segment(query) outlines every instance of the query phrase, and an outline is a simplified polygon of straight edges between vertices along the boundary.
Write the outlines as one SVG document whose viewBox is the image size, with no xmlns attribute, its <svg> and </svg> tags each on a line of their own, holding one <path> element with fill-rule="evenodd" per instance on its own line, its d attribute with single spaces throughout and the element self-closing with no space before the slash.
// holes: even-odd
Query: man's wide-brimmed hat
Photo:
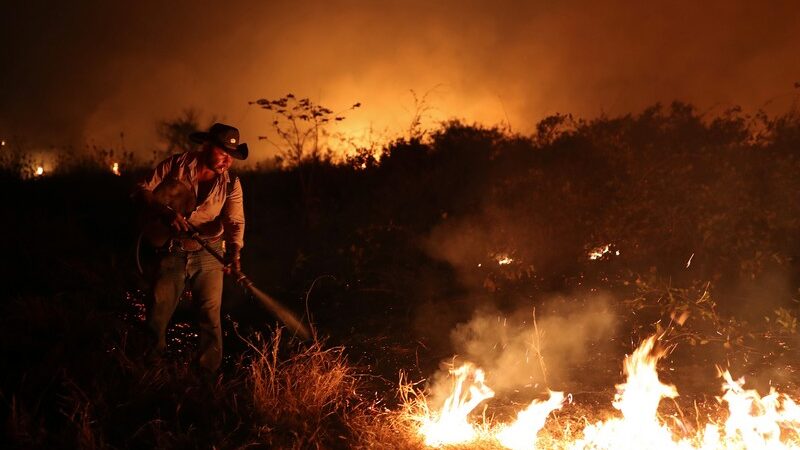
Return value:
<svg viewBox="0 0 800 450">
<path fill-rule="evenodd" d="M 238 129 L 229 125 L 218 123 L 214 123 L 207 132 L 195 132 L 190 134 L 189 137 L 192 141 L 200 144 L 209 143 L 221 148 L 236 159 L 243 160 L 247 158 L 248 154 L 248 149 L 247 144 L 240 143 L 240 135 Z"/>
</svg>

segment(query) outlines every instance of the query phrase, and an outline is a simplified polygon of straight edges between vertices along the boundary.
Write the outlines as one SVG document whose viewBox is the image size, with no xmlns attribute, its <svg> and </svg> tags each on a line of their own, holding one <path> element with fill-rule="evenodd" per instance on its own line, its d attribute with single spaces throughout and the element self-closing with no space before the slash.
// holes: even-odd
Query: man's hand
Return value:
<svg viewBox="0 0 800 450">
<path fill-rule="evenodd" d="M 170 227 L 176 231 L 181 232 L 186 232 L 190 231 L 190 226 L 186 220 L 182 215 L 175 211 L 171 209 L 167 208 L 164 212 L 164 220 Z"/>
<path fill-rule="evenodd" d="M 235 274 L 241 272 L 240 253 L 240 249 L 238 245 L 234 244 L 229 244 L 224 258 L 225 264 L 225 269 L 224 269 L 226 273 L 233 273 Z"/>
</svg>

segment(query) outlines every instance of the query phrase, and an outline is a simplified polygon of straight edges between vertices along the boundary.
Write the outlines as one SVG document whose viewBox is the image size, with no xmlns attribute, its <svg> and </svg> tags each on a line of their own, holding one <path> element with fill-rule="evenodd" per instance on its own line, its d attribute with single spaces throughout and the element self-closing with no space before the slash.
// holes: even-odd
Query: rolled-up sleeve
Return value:
<svg viewBox="0 0 800 450">
<path fill-rule="evenodd" d="M 243 238 L 244 234 L 245 222 L 243 204 L 243 196 L 242 187 L 239 179 L 237 176 L 234 180 L 232 189 L 227 194 L 226 200 L 223 206 L 221 215 L 225 236 L 225 240 L 230 243 L 238 245 L 240 248 L 244 246 L 244 242 Z"/>
</svg>

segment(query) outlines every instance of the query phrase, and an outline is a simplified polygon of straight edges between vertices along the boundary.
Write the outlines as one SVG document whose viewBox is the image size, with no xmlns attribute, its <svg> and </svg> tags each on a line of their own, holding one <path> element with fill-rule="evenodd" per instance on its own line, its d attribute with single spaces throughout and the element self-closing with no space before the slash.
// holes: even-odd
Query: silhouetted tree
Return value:
<svg viewBox="0 0 800 450">
<path fill-rule="evenodd" d="M 261 99 L 249 102 L 250 106 L 255 104 L 272 113 L 273 117 L 271 124 L 274 131 L 281 142 L 276 144 L 267 135 L 259 136 L 259 140 L 266 140 L 274 145 L 281 151 L 280 158 L 291 166 L 297 166 L 307 158 L 314 159 L 320 158 L 322 150 L 320 143 L 320 139 L 327 125 L 334 122 L 339 122 L 345 119 L 344 112 L 359 108 L 362 104 L 356 103 L 342 112 L 334 113 L 331 109 L 315 103 L 307 98 L 297 98 L 290 93 L 285 96 L 277 99 Z"/>
<path fill-rule="evenodd" d="M 193 108 L 186 108 L 178 118 L 162 120 L 157 123 L 157 133 L 161 140 L 167 144 L 163 151 L 154 151 L 154 160 L 159 161 L 173 154 L 196 149 L 197 145 L 189 139 L 189 135 L 194 132 L 208 128 L 208 126 L 201 126 L 200 112 Z M 208 124 L 210 126 L 216 119 L 212 117 Z"/>
<path fill-rule="evenodd" d="M 277 99 L 261 99 L 249 102 L 250 106 L 254 104 L 272 113 L 272 120 L 271 125 L 275 133 L 281 142 L 277 143 L 272 141 L 268 136 L 259 136 L 259 140 L 265 140 L 276 146 L 280 151 L 278 159 L 284 166 L 296 168 L 300 181 L 303 203 L 305 210 L 306 226 L 312 222 L 312 204 L 314 200 L 313 185 L 314 167 L 324 159 L 321 139 L 328 125 L 345 119 L 344 113 L 358 108 L 362 105 L 358 102 L 341 112 L 335 113 L 331 109 L 315 103 L 307 98 L 298 98 L 290 93 L 285 96 Z"/>
</svg>

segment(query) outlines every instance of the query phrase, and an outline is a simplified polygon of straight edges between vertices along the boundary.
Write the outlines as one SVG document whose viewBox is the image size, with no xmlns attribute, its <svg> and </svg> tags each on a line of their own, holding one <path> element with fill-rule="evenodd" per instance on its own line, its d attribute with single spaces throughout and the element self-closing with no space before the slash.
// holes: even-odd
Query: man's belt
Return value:
<svg viewBox="0 0 800 450">
<path fill-rule="evenodd" d="M 177 251 L 186 252 L 196 252 L 202 250 L 203 248 L 197 240 L 190 238 L 172 238 L 168 244 L 168 250 L 171 252 Z M 210 244 L 216 243 L 222 239 L 222 234 L 214 237 L 202 237 L 206 242 Z"/>
</svg>

